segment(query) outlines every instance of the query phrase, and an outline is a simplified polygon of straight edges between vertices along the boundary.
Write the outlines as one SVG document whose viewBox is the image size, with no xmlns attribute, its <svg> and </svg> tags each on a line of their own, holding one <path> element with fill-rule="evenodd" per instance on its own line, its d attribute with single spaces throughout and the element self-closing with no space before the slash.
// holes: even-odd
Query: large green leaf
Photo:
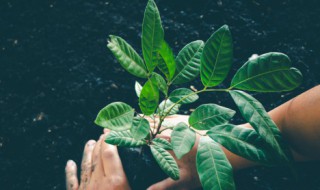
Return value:
<svg viewBox="0 0 320 190">
<path fill-rule="evenodd" d="M 146 137 L 149 133 L 150 126 L 148 121 L 145 119 L 141 117 L 136 117 L 133 119 L 133 123 L 131 129 L 130 127 L 130 131 L 132 135 L 132 137 L 136 140 L 140 140 Z"/>
<path fill-rule="evenodd" d="M 170 93 L 169 98 L 172 102 L 182 104 L 187 104 L 195 102 L 195 101 L 200 97 L 191 90 L 186 88 L 180 88 L 175 90 Z"/>
<path fill-rule="evenodd" d="M 158 109 L 157 110 L 157 114 L 161 116 L 166 115 L 166 114 L 169 115 L 173 115 L 179 112 L 179 109 L 181 105 L 180 104 L 176 104 L 172 102 L 168 99 L 167 100 L 163 100 L 159 105 Z"/>
<path fill-rule="evenodd" d="M 141 94 L 142 87 L 140 83 L 136 81 L 135 84 L 135 90 L 137 97 L 140 97 L 140 92 Z"/>
<path fill-rule="evenodd" d="M 174 126 L 171 136 L 171 142 L 173 149 L 174 152 L 177 158 L 180 159 L 192 149 L 195 143 L 196 137 L 196 133 L 188 127 L 188 125 L 182 122 L 179 122 L 175 128 Z"/>
<path fill-rule="evenodd" d="M 232 110 L 215 104 L 204 104 L 200 106 L 193 112 L 192 112 L 189 118 L 189 124 L 194 128 L 200 130 L 208 130 L 213 127 L 217 125 L 225 124 L 226 123 L 234 116 L 235 112 L 235 111 Z"/>
<path fill-rule="evenodd" d="M 200 140 L 196 157 L 196 163 L 197 169 L 202 186 L 204 190 L 234 190 L 235 186 L 233 178 L 233 174 L 232 167 L 224 153 L 219 144 L 207 137 L 201 137 Z"/>
<path fill-rule="evenodd" d="M 160 55 L 162 60 L 160 60 L 158 67 L 160 71 L 162 71 L 165 75 L 168 80 L 171 80 L 173 77 L 174 76 L 176 67 L 175 58 L 171 48 L 170 47 L 167 43 L 168 42 L 163 41 L 162 46 L 159 52 L 159 56 Z"/>
<path fill-rule="evenodd" d="M 168 152 L 164 149 L 158 146 L 155 146 L 151 145 L 151 151 L 155 159 L 159 165 L 162 170 L 170 177 L 174 180 L 178 180 L 180 178 L 180 174 L 178 166 L 174 159 L 170 154 L 169 152 Z"/>
<path fill-rule="evenodd" d="M 204 41 L 198 40 L 190 43 L 185 46 L 179 53 L 176 58 L 176 73 L 172 81 L 173 84 L 180 84 L 192 81 L 193 79 L 199 75 L 200 69 L 200 59 L 203 49 L 204 45 Z"/>
<path fill-rule="evenodd" d="M 134 115 L 134 109 L 128 105 L 122 102 L 114 102 L 101 109 L 99 112 L 95 120 L 95 123 L 100 126 L 106 128 L 117 131 L 127 130 L 131 127 Z"/>
<path fill-rule="evenodd" d="M 157 65 L 157 60 L 158 52 L 162 47 L 162 43 L 164 39 L 164 32 L 162 27 L 160 15 L 157 7 L 154 1 L 153 0 L 149 0 L 145 10 L 142 27 L 142 48 L 143 56 L 147 66 L 148 71 L 151 73 Z"/>
<path fill-rule="evenodd" d="M 141 92 L 139 99 L 139 105 L 141 110 L 145 115 L 149 115 L 153 114 L 157 107 L 159 102 L 159 90 L 156 83 L 149 79 L 144 85 Z"/>
<path fill-rule="evenodd" d="M 231 88 L 236 88 L 244 90 L 262 92 L 270 92 L 289 91 L 297 87 L 301 84 L 302 80 L 302 75 L 298 69 L 291 67 L 291 62 L 288 56 L 284 54 L 275 52 L 272 52 L 261 55 L 255 59 L 247 61 L 237 72 L 234 76 L 231 83 Z"/>
<path fill-rule="evenodd" d="M 158 146 L 167 150 L 172 150 L 172 145 L 166 140 L 162 138 L 154 138 L 152 141 L 152 143 L 156 146 Z"/>
<path fill-rule="evenodd" d="M 146 141 L 142 140 L 135 140 L 132 136 L 130 131 L 128 130 L 126 131 L 111 131 L 107 136 L 105 142 L 109 144 L 120 146 L 132 147 L 139 146 L 147 144 Z"/>
<path fill-rule="evenodd" d="M 283 161 L 289 161 L 287 153 L 289 148 L 285 145 L 283 141 L 279 130 L 264 108 L 261 103 L 247 93 L 240 91 L 230 91 L 231 96 L 238 107 L 242 115 L 251 125 L 256 131 L 279 156 Z"/>
<path fill-rule="evenodd" d="M 152 81 L 157 84 L 158 88 L 163 94 L 167 96 L 168 92 L 168 87 L 166 82 L 164 78 L 160 75 L 154 72 L 153 72 L 151 76 Z"/>
<path fill-rule="evenodd" d="M 268 165 L 273 165 L 273 155 L 272 151 L 265 146 L 265 141 L 252 129 L 245 128 L 240 126 L 236 126 L 231 124 L 225 124 L 223 125 L 215 126 L 208 131 L 207 134 L 211 138 L 222 145 L 230 151 L 240 156 L 252 161 L 257 162 Z"/>
<path fill-rule="evenodd" d="M 112 52 L 123 68 L 127 70 L 130 73 L 138 77 L 145 78 L 147 78 L 147 70 L 142 59 L 139 55 L 126 41 L 121 38 L 117 36 L 110 35 L 110 41 L 108 41 L 108 45 L 107 46 Z"/>
<path fill-rule="evenodd" d="M 201 81 L 205 87 L 211 87 L 215 86 L 219 84 L 226 78 L 232 64 L 233 60 L 233 47 L 232 38 L 231 34 L 227 25 L 224 25 L 215 32 L 208 40 L 205 44 L 201 58 L 201 65 L 200 69 Z"/>
</svg>

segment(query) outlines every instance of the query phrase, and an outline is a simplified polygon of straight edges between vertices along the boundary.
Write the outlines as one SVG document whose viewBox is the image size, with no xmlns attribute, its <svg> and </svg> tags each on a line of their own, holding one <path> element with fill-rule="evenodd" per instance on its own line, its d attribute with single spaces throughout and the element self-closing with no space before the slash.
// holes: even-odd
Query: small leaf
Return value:
<svg viewBox="0 0 320 190">
<path fill-rule="evenodd" d="M 179 112 L 179 109 L 181 105 L 179 104 L 173 105 L 176 103 L 171 102 L 168 98 L 167 100 L 163 100 L 159 105 L 157 112 L 158 115 L 162 116 L 168 114 L 166 115 L 173 115 Z M 167 114 L 167 112 L 169 112 L 170 109 L 170 113 Z"/>
<path fill-rule="evenodd" d="M 150 125 L 149 127 L 149 122 L 145 119 L 141 117 L 135 117 L 133 120 L 133 124 L 131 128 L 130 127 L 130 131 L 132 135 L 132 137 L 136 140 L 140 140 L 146 137 L 149 133 Z"/>
<path fill-rule="evenodd" d="M 135 140 L 132 136 L 129 130 L 125 131 L 111 131 L 107 136 L 105 142 L 109 144 L 120 146 L 124 146 L 129 147 L 139 146 L 147 144 L 146 141 L 142 140 Z"/>
<path fill-rule="evenodd" d="M 252 60 L 247 61 L 237 72 L 234 76 L 231 83 L 231 88 L 236 88 L 244 90 L 262 92 L 270 92 L 289 91 L 294 89 L 300 85 L 302 81 L 302 75 L 298 69 L 291 67 L 291 62 L 288 56 L 284 54 L 275 52 L 271 52 L 262 55 Z"/>
<path fill-rule="evenodd" d="M 193 112 L 192 112 L 189 118 L 189 124 L 194 128 L 200 130 L 208 130 L 213 127 L 217 125 L 225 124 L 226 123 L 234 116 L 235 112 L 235 111 L 232 110 L 215 104 L 204 104 L 200 106 Z"/>
<path fill-rule="evenodd" d="M 96 124 L 102 127 L 117 131 L 127 130 L 131 127 L 134 115 L 134 109 L 128 105 L 122 102 L 114 102 L 101 109 L 99 112 L 95 120 L 95 124 Z"/>
<path fill-rule="evenodd" d="M 192 81 L 194 79 L 199 75 L 200 69 L 200 59 L 203 49 L 204 45 L 203 41 L 199 40 L 197 40 L 186 45 L 179 53 L 176 58 L 176 73 L 172 81 L 173 84 L 180 84 Z"/>
<path fill-rule="evenodd" d="M 160 70 L 164 73 L 167 79 L 171 80 L 173 77 L 175 73 L 176 65 L 174 55 L 171 48 L 170 47 L 167 43 L 168 42 L 163 41 L 162 46 L 159 52 L 160 55 L 163 60 L 164 61 L 160 63 L 165 63 L 163 64 L 158 65 Z"/>
<path fill-rule="evenodd" d="M 192 149 L 195 143 L 196 137 L 196 133 L 187 126 L 187 124 L 180 122 L 175 128 L 174 126 L 171 136 L 171 142 L 173 149 L 174 152 L 177 158 L 180 159 Z"/>
<path fill-rule="evenodd" d="M 149 115 L 153 114 L 157 107 L 159 102 L 159 90 L 157 86 L 153 81 L 149 79 L 145 84 L 142 89 L 139 99 L 139 105 L 141 110 L 145 115 Z"/>
<path fill-rule="evenodd" d="M 233 60 L 233 47 L 232 38 L 231 34 L 227 25 L 224 25 L 215 32 L 208 40 L 205 44 L 201 58 L 201 63 L 200 72 L 202 84 L 206 87 L 211 87 L 216 86 L 222 82 L 226 78 L 232 64 Z"/>
<path fill-rule="evenodd" d="M 162 138 L 157 138 L 153 139 L 152 143 L 156 146 L 163 148 L 167 150 L 172 150 L 172 145 L 166 140 Z"/>
<path fill-rule="evenodd" d="M 230 124 L 226 124 L 222 125 L 216 126 L 208 130 L 207 135 L 214 140 L 219 143 L 230 151 L 242 157 L 252 161 L 261 163 L 267 165 L 273 165 L 273 154 L 271 150 L 267 149 L 265 145 L 265 141 L 252 129 L 244 128 L 246 127 L 237 126 Z"/>
<path fill-rule="evenodd" d="M 289 161 L 288 156 L 283 152 L 289 152 L 285 149 L 289 149 L 282 141 L 281 135 L 279 130 L 276 125 L 265 110 L 261 103 L 247 93 L 240 91 L 229 91 L 232 97 L 239 109 L 242 115 L 252 126 L 256 131 L 275 152 L 279 155 L 281 159 L 285 161 Z"/>
<path fill-rule="evenodd" d="M 157 56 L 159 51 L 162 47 L 162 43 L 164 39 L 164 32 L 162 27 L 160 15 L 157 7 L 154 1 L 155 0 L 149 0 L 145 10 L 144 15 L 142 26 L 142 48 L 143 56 L 147 66 L 148 71 L 151 73 L 157 65 Z"/>
<path fill-rule="evenodd" d="M 159 90 L 165 95 L 167 96 L 168 92 L 168 87 L 166 82 L 164 78 L 160 75 L 154 72 L 153 71 L 151 78 L 154 83 L 156 83 L 156 86 L 157 84 Z"/>
<path fill-rule="evenodd" d="M 169 152 L 162 148 L 157 146 L 152 146 L 151 144 L 151 151 L 155 159 L 159 165 L 162 170 L 170 177 L 174 180 L 178 180 L 180 178 L 180 174 L 178 166 L 176 162 Z"/>
<path fill-rule="evenodd" d="M 207 137 L 201 137 L 200 140 L 196 157 L 196 163 L 197 169 L 202 186 L 204 190 L 234 190 L 235 186 L 233 178 L 233 174 L 232 167 L 224 153 L 219 144 Z"/>
<path fill-rule="evenodd" d="M 195 102 L 195 101 L 200 97 L 191 90 L 186 88 L 180 88 L 175 90 L 169 95 L 169 98 L 172 102 L 182 104 L 187 104 Z"/>
<path fill-rule="evenodd" d="M 126 41 L 121 38 L 117 36 L 110 35 L 110 41 L 108 41 L 108 45 L 107 46 L 112 52 L 123 68 L 127 70 L 130 73 L 138 77 L 145 78 L 147 78 L 147 70 L 142 59 L 139 55 Z"/>
<path fill-rule="evenodd" d="M 137 97 L 140 97 L 140 92 L 141 94 L 142 87 L 140 83 L 136 81 L 135 84 L 135 90 Z"/>
</svg>

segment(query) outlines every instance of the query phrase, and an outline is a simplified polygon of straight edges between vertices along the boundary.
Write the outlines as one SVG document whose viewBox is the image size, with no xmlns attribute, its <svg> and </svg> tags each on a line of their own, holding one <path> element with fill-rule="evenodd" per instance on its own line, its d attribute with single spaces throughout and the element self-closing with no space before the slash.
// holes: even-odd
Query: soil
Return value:
<svg viewBox="0 0 320 190">
<path fill-rule="evenodd" d="M 72 159 L 80 163 L 85 141 L 98 138 L 102 130 L 93 123 L 98 111 L 107 104 L 116 101 L 123 101 L 138 109 L 138 102 L 135 98 L 134 83 L 137 79 L 124 71 L 106 48 L 108 34 L 119 35 L 141 53 L 140 37 L 143 14 L 147 0 L 100 0 L 90 1 L 64 0 L 31 0 L 27 1 L 15 0 L 1 0 L 0 5 L 0 164 L 0 189 L 29 189 L 34 190 L 41 189 L 52 190 L 65 188 L 64 167 L 67 160 Z M 319 36 L 320 26 L 320 1 L 316 0 L 188 0 L 177 0 L 157 0 L 163 22 L 166 39 L 176 55 L 182 47 L 191 41 L 199 39 L 206 40 L 217 29 L 224 24 L 228 24 L 233 35 L 234 47 L 234 66 L 227 79 L 221 87 L 228 85 L 234 73 L 252 54 L 260 54 L 272 51 L 279 51 L 289 55 L 294 66 L 300 70 L 304 76 L 303 84 L 297 89 L 288 93 L 252 94 L 270 110 L 300 93 L 320 83 L 320 40 Z M 272 168 L 256 167 L 236 173 L 237 189 L 266 189 L 278 190 L 298 188 L 282 168 Z M 302 189 L 315 190 L 320 189 L 320 162 L 310 162 L 299 166 L 299 180 L 303 185 Z M 228 94 L 210 93 L 201 95 L 199 102 L 182 108 L 182 114 L 189 114 L 189 108 L 194 108 L 203 103 L 216 103 L 237 110 Z M 183 86 L 194 85 L 198 90 L 202 87 L 201 80 Z M 244 122 L 238 113 L 232 123 Z"/>
<path fill-rule="evenodd" d="M 161 169 L 153 157 L 149 146 L 145 146 L 141 147 L 129 148 L 123 147 L 119 148 L 119 152 L 122 163 L 132 190 L 139 190 L 146 189 L 153 184 L 154 184 L 167 178 L 168 177 Z"/>
</svg>

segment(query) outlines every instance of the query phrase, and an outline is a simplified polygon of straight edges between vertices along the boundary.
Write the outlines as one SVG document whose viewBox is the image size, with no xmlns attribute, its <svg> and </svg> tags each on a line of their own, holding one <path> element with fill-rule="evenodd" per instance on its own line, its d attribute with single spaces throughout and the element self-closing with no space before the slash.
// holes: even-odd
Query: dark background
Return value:
<svg viewBox="0 0 320 190">
<path fill-rule="evenodd" d="M 87 140 L 98 137 L 102 130 L 92 123 L 98 111 L 107 104 L 114 101 L 126 102 L 137 108 L 137 100 L 133 89 L 135 78 L 123 70 L 106 47 L 108 34 L 119 35 L 128 41 L 137 51 L 141 52 L 140 38 L 141 34 L 141 26 L 146 0 L 97 0 L 93 1 L 67 0 L 15 0 L 0 0 L 0 7 L 0 189 L 64 189 L 64 164 L 69 159 L 73 159 L 79 164 L 84 144 Z M 320 19 L 320 2 L 316 0 L 255 0 L 234 1 L 230 0 L 159 0 L 157 2 L 163 21 L 166 39 L 177 54 L 182 47 L 193 40 L 201 39 L 205 41 L 214 31 L 224 24 L 229 24 L 234 40 L 234 67 L 225 83 L 227 86 L 234 72 L 254 53 L 260 54 L 272 51 L 279 51 L 289 55 L 295 67 L 301 70 L 304 76 L 303 85 L 291 93 L 254 94 L 269 110 L 296 95 L 320 83 L 319 43 Z M 238 189 L 294 189 L 296 186 L 283 168 L 256 168 L 243 171 L 236 175 Z M 298 164 L 299 179 L 304 189 L 320 189 L 319 162 Z M 228 107 L 235 108 L 228 95 L 214 94 L 201 95 L 201 101 L 189 107 L 194 108 L 201 103 L 214 102 Z M 199 80 L 191 84 L 198 88 L 202 88 Z M 243 122 L 238 115 L 235 123 Z M 188 113 L 186 106 L 182 113 Z"/>
</svg>

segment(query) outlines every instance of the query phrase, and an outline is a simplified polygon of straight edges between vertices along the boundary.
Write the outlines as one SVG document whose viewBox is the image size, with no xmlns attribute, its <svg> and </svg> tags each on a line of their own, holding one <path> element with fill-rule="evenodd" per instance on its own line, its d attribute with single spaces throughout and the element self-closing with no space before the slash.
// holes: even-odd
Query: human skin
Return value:
<svg viewBox="0 0 320 190">
<path fill-rule="evenodd" d="M 320 158 L 320 86 L 316 86 L 276 108 L 270 111 L 269 114 L 272 119 L 276 124 L 289 145 L 296 161 L 319 160 Z M 197 150 L 197 145 L 199 141 L 199 136 L 197 136 L 197 140 L 192 150 L 180 160 L 176 159 L 180 170 L 180 178 L 177 182 L 169 178 L 164 180 L 149 187 L 148 190 L 179 189 L 194 189 L 201 186 L 199 178 L 197 174 L 195 159 Z M 235 171 L 241 169 L 257 165 L 257 164 L 234 154 L 222 147 L 230 163 Z M 188 122 L 188 116 L 184 115 L 176 115 L 167 117 L 166 121 L 171 123 Z M 103 185 L 103 177 L 101 174 L 90 178 L 90 182 L 94 179 L 100 181 L 103 187 L 109 186 L 104 189 L 112 189 L 112 181 L 106 181 Z M 125 175 L 122 168 L 122 166 L 117 168 L 122 170 L 117 176 L 124 179 L 124 187 L 128 188 Z M 161 134 L 167 138 L 170 136 L 170 131 L 168 130 Z M 67 165 L 66 170 L 72 173 L 76 173 L 76 172 Z M 75 176 L 70 177 L 67 173 L 67 185 L 71 178 L 73 179 L 77 177 Z M 240 126 L 243 127 L 252 128 L 250 124 L 244 124 Z M 116 159 L 119 166 L 119 160 L 120 160 L 117 154 Z M 81 180 L 80 187 L 84 182 L 86 180 Z M 151 123 L 155 121 L 150 121 L 152 126 L 157 123 Z"/>
<path fill-rule="evenodd" d="M 293 154 L 295 161 L 320 160 L 320 86 L 318 85 L 272 110 L 268 113 L 272 119 L 276 124 L 289 145 Z M 186 165 L 189 168 L 180 168 L 181 173 L 181 177 L 177 182 L 169 178 L 151 186 L 148 190 L 173 189 L 193 189 L 201 186 L 196 172 L 192 173 L 187 170 L 196 171 L 195 160 L 196 153 L 197 141 L 191 152 L 185 156 L 190 158 L 181 160 L 184 164 L 182 166 Z M 258 164 L 234 154 L 223 147 L 222 147 L 230 163 L 235 171 L 241 169 L 257 165 Z M 184 116 L 180 115 L 169 118 L 175 122 L 188 122 L 189 116 Z M 242 127 L 253 128 L 249 123 L 241 125 Z"/>
<path fill-rule="evenodd" d="M 77 175 L 77 167 L 74 161 L 70 160 L 67 162 L 65 170 L 66 176 L 66 190 L 107 190 L 105 189 L 113 190 L 130 190 L 130 188 L 119 157 L 116 146 L 111 145 L 104 142 L 104 140 L 109 132 L 109 130 L 104 130 L 104 134 L 100 136 L 99 140 L 97 142 L 93 140 L 88 141 L 85 146 L 81 166 L 81 173 L 80 184 Z"/>
</svg>

